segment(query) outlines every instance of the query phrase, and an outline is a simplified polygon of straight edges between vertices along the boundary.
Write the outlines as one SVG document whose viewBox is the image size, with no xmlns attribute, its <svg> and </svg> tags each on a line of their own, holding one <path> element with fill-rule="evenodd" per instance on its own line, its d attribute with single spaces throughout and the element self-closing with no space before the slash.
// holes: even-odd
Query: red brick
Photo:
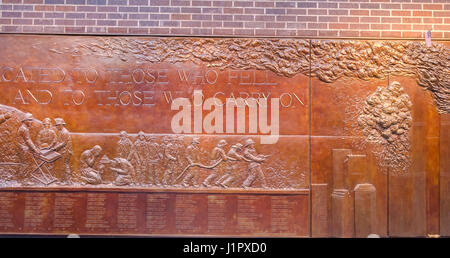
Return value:
<svg viewBox="0 0 450 258">
<path fill-rule="evenodd" d="M 424 4 L 423 7 L 424 10 L 441 10 L 443 9 L 443 5 L 441 4 Z"/>
<path fill-rule="evenodd" d="M 170 29 L 168 28 L 150 28 L 150 34 L 154 34 L 165 35 L 170 33 Z M 136 28 L 136 33 L 142 34 L 146 34 L 142 32 L 138 32 L 137 29 L 139 28 Z M 141 29 L 140 27 L 139 29 Z"/>
<path fill-rule="evenodd" d="M 376 3 L 360 3 L 360 9 L 380 9 L 380 4 Z"/>
<path fill-rule="evenodd" d="M 297 16 L 297 21 L 300 22 L 317 22 L 317 16 Z"/>
<path fill-rule="evenodd" d="M 170 32 L 171 34 L 182 35 L 190 35 L 191 33 L 191 29 L 189 28 L 170 28 Z"/>
<path fill-rule="evenodd" d="M 418 10 L 422 9 L 421 4 L 402 4 L 402 9 L 405 9 Z"/>
<path fill-rule="evenodd" d="M 125 27 L 126 28 L 120 27 L 108 27 L 108 33 L 119 34 L 126 34 L 127 32 L 127 28 Z"/>
<path fill-rule="evenodd" d="M 355 3 L 339 3 L 339 8 L 342 9 L 359 9 L 359 4 Z"/>
<path fill-rule="evenodd" d="M 381 21 L 380 17 L 360 17 L 360 22 L 365 23 L 380 23 L 380 19 Z"/>
<path fill-rule="evenodd" d="M 213 34 L 216 35 L 226 36 L 227 35 L 233 35 L 233 29 L 231 29 L 225 28 L 227 29 L 220 28 L 217 28 L 213 29 Z"/>
<path fill-rule="evenodd" d="M 269 2 L 260 1 L 256 1 L 255 3 L 255 7 L 274 7 L 274 2 L 271 2 L 267 1 Z"/>
<path fill-rule="evenodd" d="M 118 26 L 127 27 L 134 27 L 138 25 L 138 22 L 137 21 L 129 20 L 121 20 L 119 21 L 118 22 Z"/>
<path fill-rule="evenodd" d="M 269 15 L 260 16 L 256 15 L 258 16 L 255 16 L 255 21 L 275 21 L 275 16 L 267 16 Z"/>
<path fill-rule="evenodd" d="M 213 6 L 227 7 L 231 7 L 232 5 L 232 1 L 225 0 L 223 1 L 213 1 Z"/>
<path fill-rule="evenodd" d="M 226 14 L 242 14 L 243 12 L 243 8 L 223 8 L 223 13 Z"/>
<path fill-rule="evenodd" d="M 8 32 L 13 33 L 15 32 L 20 33 L 22 30 L 22 26 L 1 26 L 2 30 L 2 32 Z"/>
<path fill-rule="evenodd" d="M 359 37 L 359 31 L 339 31 L 339 36 L 342 37 Z"/>
<path fill-rule="evenodd" d="M 42 33 L 43 31 L 43 26 L 23 26 L 23 28 L 22 28 L 24 33 Z"/>
<path fill-rule="evenodd" d="M 222 27 L 222 22 L 207 21 L 203 21 L 202 23 L 202 27 Z"/>
<path fill-rule="evenodd" d="M 275 36 L 276 34 L 276 30 L 262 29 L 256 29 L 255 31 L 255 35 L 258 36 Z"/>
<path fill-rule="evenodd" d="M 391 12 L 390 11 L 382 10 L 371 10 L 370 12 L 371 16 L 390 16 L 391 14 Z"/>
<path fill-rule="evenodd" d="M 284 23 L 283 23 L 270 22 L 266 23 L 266 28 L 285 28 L 286 24 Z"/>
<path fill-rule="evenodd" d="M 402 34 L 402 38 L 421 38 L 423 37 L 423 33 L 422 32 L 410 31 L 403 31 Z"/>
<path fill-rule="evenodd" d="M 25 12 L 22 14 L 24 18 L 43 18 L 43 13 L 41 12 Z"/>
<path fill-rule="evenodd" d="M 223 27 L 228 28 L 243 28 L 243 22 L 230 22 L 224 21 L 223 23 Z"/>
<path fill-rule="evenodd" d="M 252 15 L 235 15 L 234 18 L 235 21 L 254 21 L 254 16 Z"/>
<path fill-rule="evenodd" d="M 252 1 L 234 1 L 234 6 L 237 7 L 252 7 L 254 6 L 254 2 Z"/>
<path fill-rule="evenodd" d="M 413 16 L 430 16 L 430 17 L 432 16 L 432 12 L 430 11 L 413 11 Z"/>
<path fill-rule="evenodd" d="M 252 29 L 235 29 L 234 31 L 234 35 L 250 36 L 254 36 L 254 30 Z"/>
<path fill-rule="evenodd" d="M 53 5 L 35 5 L 34 8 L 35 11 L 45 11 L 50 12 L 55 10 L 55 6 Z"/>
<path fill-rule="evenodd" d="M 233 20 L 233 16 L 231 15 L 213 15 L 213 20 L 227 21 L 231 21 Z"/>
<path fill-rule="evenodd" d="M 360 31 L 360 36 L 363 37 L 375 38 L 379 38 L 380 36 L 380 31 Z"/>
<path fill-rule="evenodd" d="M 13 24 L 16 25 L 31 25 L 33 24 L 33 20 L 31 19 L 13 19 Z"/>
<path fill-rule="evenodd" d="M 318 35 L 318 31 L 316 30 L 297 30 L 297 36 L 306 37 L 314 37 Z"/>
<path fill-rule="evenodd" d="M 245 28 L 263 28 L 265 27 L 265 23 L 263 22 L 245 22 L 244 25 Z"/>
<path fill-rule="evenodd" d="M 42 4 L 44 1 L 45 0 L 24 0 L 24 4 Z"/>
<path fill-rule="evenodd" d="M 431 30 L 433 29 L 433 25 L 429 25 L 417 24 L 413 24 L 413 30 L 427 30 L 425 31 Z"/>
<path fill-rule="evenodd" d="M 76 9 L 76 7 L 74 6 L 67 5 L 63 6 L 56 6 L 55 9 L 57 11 L 69 11 L 69 12 L 77 10 Z"/>
<path fill-rule="evenodd" d="M 65 28 L 62 26 L 45 26 L 44 28 L 44 32 L 49 33 L 64 33 Z"/>
<path fill-rule="evenodd" d="M 308 29 L 327 29 L 327 24 L 325 23 L 308 23 L 308 26 L 307 24 Z"/>
<path fill-rule="evenodd" d="M 212 4 L 212 2 L 210 1 L 201 1 L 193 0 L 192 2 L 192 6 L 211 6 Z"/>
<path fill-rule="evenodd" d="M 370 27 L 370 29 L 375 30 L 390 30 L 391 24 L 371 24 Z"/>
<path fill-rule="evenodd" d="M 369 26 L 369 24 L 363 24 L 359 23 L 361 24 L 350 24 L 350 29 L 358 29 L 362 30 L 360 29 L 366 30 L 364 29 L 369 29 L 370 24 Z"/>
<path fill-rule="evenodd" d="M 171 19 L 174 20 L 191 20 L 191 14 L 171 14 Z"/>
<path fill-rule="evenodd" d="M 150 6 L 168 6 L 170 5 L 170 1 L 168 0 L 150 0 Z"/>
<path fill-rule="evenodd" d="M 338 35 L 338 31 L 324 30 L 319 30 L 319 36 L 328 37 L 337 37 Z"/>
<path fill-rule="evenodd" d="M 450 11 L 433 11 L 434 17 L 450 17 Z"/>
<path fill-rule="evenodd" d="M 400 17 L 381 17 L 381 23 L 400 23 L 402 22 L 402 18 Z"/>
<path fill-rule="evenodd" d="M 308 9 L 308 15 L 327 15 L 327 10 L 325 9 Z"/>
<path fill-rule="evenodd" d="M 76 20 L 75 25 L 78 26 L 95 26 L 96 24 L 96 20 Z"/>
<path fill-rule="evenodd" d="M 349 28 L 349 24 L 341 23 L 330 23 L 329 25 L 329 29 L 347 29 Z"/>
<path fill-rule="evenodd" d="M 285 14 L 290 15 L 306 15 L 307 11 L 306 9 L 287 9 L 287 13 Z"/>
<path fill-rule="evenodd" d="M 204 36 L 208 36 L 212 35 L 212 31 L 214 30 L 207 28 L 193 28 L 192 31 L 193 34 L 196 35 Z"/>
<path fill-rule="evenodd" d="M 338 22 L 338 16 L 319 16 L 319 22 Z"/>
<path fill-rule="evenodd" d="M 422 19 L 420 18 L 409 18 L 403 17 L 405 18 L 402 18 L 403 23 L 421 23 Z"/>
<path fill-rule="evenodd" d="M 276 36 L 296 36 L 296 30 L 276 30 Z"/>
<path fill-rule="evenodd" d="M 369 14 L 369 10 L 350 10 L 350 15 L 368 16 Z"/>
<path fill-rule="evenodd" d="M 355 23 L 359 22 L 359 17 L 339 17 L 339 22 L 346 22 Z"/>
<path fill-rule="evenodd" d="M 443 38 L 443 32 L 438 32 L 432 31 L 431 33 L 431 37 L 434 39 L 441 38 Z"/>
<path fill-rule="evenodd" d="M 295 23 L 287 23 L 287 28 L 294 29 L 305 29 L 307 28 L 307 24 L 305 23 L 301 23 L 297 22 Z"/>
<path fill-rule="evenodd" d="M 22 3 L 22 0 L 3 0 L 2 3 L 4 4 L 13 3 L 11 4 L 18 3 Z"/>
<path fill-rule="evenodd" d="M 191 5 L 190 1 L 182 0 L 171 0 L 171 2 L 170 6 L 189 6 Z"/>
<path fill-rule="evenodd" d="M 399 16 L 403 17 L 406 16 L 411 16 L 411 13 L 413 12 L 409 11 L 405 11 L 401 10 L 403 11 L 392 11 L 391 14 L 393 16 Z"/>
<path fill-rule="evenodd" d="M 444 24 L 446 25 L 434 25 L 434 30 L 445 31 L 450 31 L 450 25 L 448 24 Z"/>
<path fill-rule="evenodd" d="M 279 21 L 296 21 L 297 17 L 296 19 L 296 16 L 286 16 L 282 15 L 280 16 L 276 16 L 276 20 Z M 236 21 L 236 17 L 235 15 L 235 19 Z"/>
<path fill-rule="evenodd" d="M 381 37 L 388 38 L 400 38 L 401 36 L 401 32 L 399 31 L 382 31 L 381 33 Z"/>
<path fill-rule="evenodd" d="M 244 11 L 245 14 L 263 14 L 265 13 L 264 9 L 260 8 L 245 8 Z M 288 11 L 289 13 L 289 10 Z M 306 11 L 305 12 L 306 14 Z"/>
<path fill-rule="evenodd" d="M 401 9 L 401 4 L 381 4 L 381 9 L 391 9 L 389 10 L 397 9 Z"/>
<path fill-rule="evenodd" d="M 4 19 L 0 18 L 0 24 L 11 24 L 12 20 L 10 19 Z"/>
<path fill-rule="evenodd" d="M 329 15 L 348 15 L 349 13 L 349 11 L 348 10 L 334 9 L 329 9 L 328 12 Z"/>
<path fill-rule="evenodd" d="M 393 30 L 411 30 L 411 24 L 393 24 L 391 25 L 392 29 Z"/>
<path fill-rule="evenodd" d="M 179 26 L 184 27 L 202 27 L 202 22 L 200 21 L 181 21 L 181 25 Z"/>
<path fill-rule="evenodd" d="M 144 35 L 148 34 L 149 30 L 148 28 L 128 28 L 128 33 L 131 34 L 140 35 Z M 150 31 L 150 34 L 164 34 L 162 33 L 158 33 L 154 31 L 152 32 L 151 30 L 161 30 L 161 29 L 169 31 L 169 29 L 164 28 L 151 28 Z"/>
<path fill-rule="evenodd" d="M 443 18 L 423 18 L 423 23 L 429 23 L 438 24 L 442 24 L 443 22 Z"/>
</svg>

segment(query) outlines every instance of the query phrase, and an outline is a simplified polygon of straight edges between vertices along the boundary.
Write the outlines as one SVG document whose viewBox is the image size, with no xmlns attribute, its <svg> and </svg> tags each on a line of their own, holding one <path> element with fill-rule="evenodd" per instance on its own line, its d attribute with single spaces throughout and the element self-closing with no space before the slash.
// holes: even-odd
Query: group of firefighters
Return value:
<svg viewBox="0 0 450 258">
<path fill-rule="evenodd" d="M 204 162 L 206 153 L 201 150 L 199 138 L 193 138 L 189 146 L 185 147 L 182 136 L 164 136 L 159 144 L 154 136 L 146 136 L 143 132 L 139 132 L 136 140 L 132 142 L 125 131 L 121 131 L 117 147 L 117 157 L 112 160 L 108 160 L 109 168 L 117 174 L 114 184 L 119 186 L 132 184 L 137 185 L 198 187 L 206 187 L 219 186 L 225 188 L 232 186 L 239 186 L 244 188 L 252 187 L 258 179 L 262 188 L 266 188 L 267 184 L 261 165 L 269 156 L 258 154 L 255 148 L 255 142 L 249 138 L 243 144 L 239 143 L 234 144 L 226 152 L 225 148 L 228 144 L 226 140 L 221 139 L 213 149 L 208 161 Z M 22 164 L 21 172 L 22 176 L 32 169 L 33 163 L 30 159 L 31 156 L 41 155 L 49 151 L 58 152 L 61 156 L 60 161 L 63 167 L 60 180 L 61 184 L 72 184 L 70 161 L 72 154 L 72 141 L 69 131 L 65 128 L 66 124 L 62 118 L 54 118 L 54 127 L 50 118 L 43 119 L 43 128 L 39 131 L 36 141 L 31 140 L 30 131 L 34 119 L 31 113 L 26 113 L 17 132 L 16 138 L 19 149 L 19 158 Z M 101 170 L 105 167 L 97 168 L 102 150 L 100 146 L 96 145 L 92 148 L 84 151 L 80 157 L 80 177 L 84 183 L 95 185 L 103 183 Z M 12 117 L 11 113 L 0 115 L 0 125 Z M 246 164 L 245 180 L 238 182 L 242 168 Z M 201 171 L 207 171 L 207 177 L 201 178 Z"/>
<path fill-rule="evenodd" d="M 125 160 L 128 160 L 135 169 L 131 171 L 130 180 L 138 184 L 147 184 L 159 186 L 173 186 L 180 185 L 184 187 L 206 187 L 219 186 L 226 188 L 236 184 L 241 166 L 244 161 L 247 165 L 247 170 L 248 174 L 246 178 L 240 186 L 245 188 L 250 187 L 258 180 L 263 188 L 267 187 L 266 179 L 261 167 L 261 163 L 265 161 L 268 156 L 256 153 L 255 142 L 251 139 L 247 139 L 244 144 L 238 143 L 232 145 L 227 152 L 224 148 L 229 144 L 224 140 L 220 140 L 217 145 L 213 148 L 208 164 L 204 164 L 205 154 L 200 148 L 200 143 L 199 138 L 193 138 L 190 144 L 185 148 L 182 136 L 164 136 L 161 143 L 158 143 L 155 136 L 145 136 L 144 132 L 139 132 L 137 138 L 134 143 L 129 139 L 127 133 L 122 130 L 117 147 L 117 153 L 122 162 L 126 164 Z M 207 171 L 207 176 L 203 179 L 200 178 L 202 169 Z"/>
</svg>

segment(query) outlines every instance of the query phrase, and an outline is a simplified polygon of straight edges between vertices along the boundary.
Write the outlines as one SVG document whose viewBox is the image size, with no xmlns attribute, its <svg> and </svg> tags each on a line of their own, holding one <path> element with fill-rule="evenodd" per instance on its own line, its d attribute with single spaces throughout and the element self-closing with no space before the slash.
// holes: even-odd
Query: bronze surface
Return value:
<svg viewBox="0 0 450 258">
<path fill-rule="evenodd" d="M 406 236 L 448 235 L 448 150 L 445 127 L 448 123 L 450 75 L 448 44 L 436 42 L 428 49 L 423 42 L 274 39 L 213 39 L 189 38 L 31 36 L 1 35 L 0 40 L 0 136 L 0 232 L 11 234 L 69 234 L 256 236 L 330 237 Z M 263 144 L 260 137 L 271 135 L 259 126 L 253 131 L 249 123 L 255 113 L 261 117 L 265 100 L 269 124 L 275 121 L 272 106 L 279 101 L 279 134 L 275 144 Z M 183 98 L 190 103 L 192 126 L 181 132 L 174 132 L 172 120 L 180 111 L 171 108 L 176 98 Z M 226 100 L 244 100 L 244 127 L 239 129 L 238 112 L 231 123 L 227 111 Z M 222 108 L 197 112 L 195 100 L 200 91 L 202 107 L 208 98 L 223 104 Z M 204 129 L 207 121 L 215 125 L 214 130 Z M 257 100 L 257 113 L 248 105 Z"/>
</svg>

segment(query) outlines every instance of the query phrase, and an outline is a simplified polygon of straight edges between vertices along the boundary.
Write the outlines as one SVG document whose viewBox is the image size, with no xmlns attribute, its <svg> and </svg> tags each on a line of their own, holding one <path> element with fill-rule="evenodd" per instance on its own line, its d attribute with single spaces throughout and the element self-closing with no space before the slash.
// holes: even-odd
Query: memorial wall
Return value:
<svg viewBox="0 0 450 258">
<path fill-rule="evenodd" d="M 0 234 L 44 234 L 190 236 L 364 237 L 370 234 L 413 237 L 435 235 L 450 236 L 450 55 L 448 42 L 435 42 L 429 47 L 418 41 L 388 41 L 240 38 L 182 38 L 0 35 L 0 217 Z"/>
</svg>

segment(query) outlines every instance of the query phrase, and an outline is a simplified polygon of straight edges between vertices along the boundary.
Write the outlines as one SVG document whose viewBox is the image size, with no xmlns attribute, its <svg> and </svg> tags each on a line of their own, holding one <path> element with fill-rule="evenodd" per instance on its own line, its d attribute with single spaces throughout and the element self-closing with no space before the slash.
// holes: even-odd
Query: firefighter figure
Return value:
<svg viewBox="0 0 450 258">
<path fill-rule="evenodd" d="M 268 156 L 257 153 L 255 147 L 255 142 L 251 139 L 247 139 L 245 143 L 244 148 L 243 155 L 248 162 L 248 176 L 242 185 L 243 188 L 247 188 L 252 186 L 256 179 L 259 179 L 260 183 L 263 188 L 267 188 L 265 177 L 261 167 L 261 163 L 265 161 Z"/>
<path fill-rule="evenodd" d="M 66 122 L 61 118 L 55 118 L 55 125 L 57 129 L 56 143 L 52 150 L 58 152 L 62 154 L 62 158 L 64 169 L 62 180 L 62 184 L 72 184 L 72 177 L 70 165 L 70 160 L 73 154 L 72 147 L 72 140 L 69 131 L 65 128 Z"/>
</svg>

